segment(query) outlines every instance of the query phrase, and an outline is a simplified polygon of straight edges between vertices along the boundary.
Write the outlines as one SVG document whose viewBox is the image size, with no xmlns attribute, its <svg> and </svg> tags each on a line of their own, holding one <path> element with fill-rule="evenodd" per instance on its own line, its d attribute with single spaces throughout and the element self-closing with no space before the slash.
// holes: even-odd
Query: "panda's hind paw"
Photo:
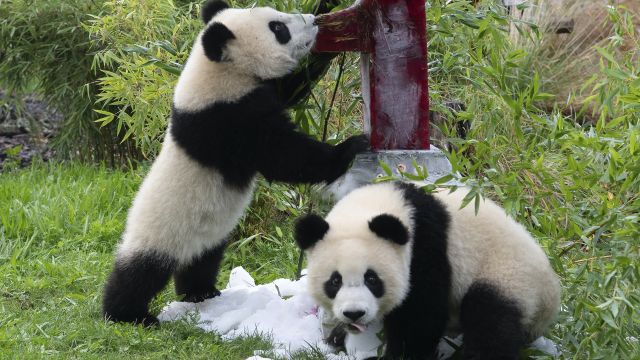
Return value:
<svg viewBox="0 0 640 360">
<path fill-rule="evenodd" d="M 144 327 L 148 327 L 159 326 L 160 323 L 157 317 L 147 313 L 148 314 L 137 316 L 123 316 L 119 317 L 110 315 L 105 313 L 105 319 L 112 322 L 123 323 L 129 323 L 135 325 L 143 325 Z"/>
<path fill-rule="evenodd" d="M 140 324 L 147 328 L 152 327 L 159 326 L 160 324 L 158 318 L 150 314 L 146 314 L 141 320 L 137 320 L 133 322 L 136 324 Z"/>
</svg>

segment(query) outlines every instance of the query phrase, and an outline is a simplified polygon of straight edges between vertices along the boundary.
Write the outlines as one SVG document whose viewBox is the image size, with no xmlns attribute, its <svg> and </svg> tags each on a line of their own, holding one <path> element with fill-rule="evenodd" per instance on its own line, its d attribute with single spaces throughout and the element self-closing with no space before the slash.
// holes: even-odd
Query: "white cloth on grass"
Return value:
<svg viewBox="0 0 640 360">
<path fill-rule="evenodd" d="M 298 281 L 279 279 L 264 285 L 256 285 L 254 279 L 241 267 L 232 269 L 228 284 L 221 296 L 198 303 L 174 302 L 167 305 L 158 317 L 162 321 L 172 321 L 184 318 L 196 319 L 196 326 L 206 331 L 216 332 L 225 340 L 244 336 L 259 335 L 267 336 L 273 343 L 273 349 L 256 350 L 248 360 L 270 360 L 264 356 L 271 354 L 287 359 L 294 353 L 311 347 L 326 354 L 328 360 L 348 360 L 361 359 L 373 356 L 380 343 L 376 334 L 380 329 L 379 325 L 372 326 L 365 332 L 356 336 L 351 335 L 347 338 L 346 347 L 349 351 L 349 355 L 342 353 L 333 355 L 331 347 L 323 342 L 322 312 L 314 302 L 307 291 L 307 281 L 305 277 Z M 554 343 L 547 339 L 541 338 L 531 345 L 554 356 L 558 354 Z M 440 359 L 445 359 L 453 353 L 454 349 L 442 340 L 439 347 Z M 462 336 L 451 341 L 456 344 L 461 344 Z"/>
</svg>

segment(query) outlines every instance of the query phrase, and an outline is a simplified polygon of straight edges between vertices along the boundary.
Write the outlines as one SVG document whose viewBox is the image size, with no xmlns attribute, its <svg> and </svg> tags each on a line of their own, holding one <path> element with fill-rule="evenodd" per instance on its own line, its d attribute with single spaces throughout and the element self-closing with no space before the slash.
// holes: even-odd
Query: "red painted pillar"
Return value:
<svg viewBox="0 0 640 360">
<path fill-rule="evenodd" d="M 330 52 L 357 51 L 362 53 L 361 60 L 362 92 L 365 104 L 365 131 L 369 136 L 371 145 L 374 150 L 429 150 L 429 113 L 427 49 L 425 5 L 424 0 L 361 0 L 349 8 L 335 13 L 318 16 L 315 21 L 319 26 L 319 31 L 314 48 L 315 52 Z"/>
</svg>

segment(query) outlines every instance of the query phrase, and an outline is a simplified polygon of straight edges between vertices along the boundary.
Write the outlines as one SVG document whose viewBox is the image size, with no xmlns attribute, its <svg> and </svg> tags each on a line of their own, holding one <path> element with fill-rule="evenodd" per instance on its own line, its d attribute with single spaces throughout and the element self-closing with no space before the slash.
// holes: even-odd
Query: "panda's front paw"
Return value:
<svg viewBox="0 0 640 360">
<path fill-rule="evenodd" d="M 186 294 L 182 301 L 185 302 L 197 303 L 221 295 L 221 292 L 219 291 L 215 288 L 211 290 L 203 293 L 191 293 Z"/>
<path fill-rule="evenodd" d="M 367 151 L 369 148 L 369 143 L 367 138 L 365 135 L 351 136 L 346 140 L 336 146 L 336 155 L 334 171 L 332 171 L 327 180 L 327 183 L 331 183 L 344 174 L 348 169 L 357 154 Z"/>
<path fill-rule="evenodd" d="M 357 135 L 350 137 L 340 144 L 338 146 L 348 153 L 352 154 L 352 159 L 357 154 L 365 151 L 369 149 L 369 141 L 366 135 Z"/>
<path fill-rule="evenodd" d="M 345 351 L 346 353 L 345 342 L 347 334 L 346 330 L 346 326 L 342 324 L 338 324 L 330 333 L 329 336 L 325 339 L 326 343 L 333 347 L 336 351 Z"/>
</svg>

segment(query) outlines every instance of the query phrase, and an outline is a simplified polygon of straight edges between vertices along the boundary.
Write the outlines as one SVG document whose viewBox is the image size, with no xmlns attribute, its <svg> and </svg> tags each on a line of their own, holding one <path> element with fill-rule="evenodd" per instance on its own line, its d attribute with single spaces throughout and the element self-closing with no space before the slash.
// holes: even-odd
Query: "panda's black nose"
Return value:
<svg viewBox="0 0 640 360">
<path fill-rule="evenodd" d="M 352 320 L 353 321 L 355 321 L 362 317 L 365 313 L 365 311 L 361 311 L 359 310 L 357 311 L 344 311 L 343 314 L 346 317 Z"/>
</svg>

